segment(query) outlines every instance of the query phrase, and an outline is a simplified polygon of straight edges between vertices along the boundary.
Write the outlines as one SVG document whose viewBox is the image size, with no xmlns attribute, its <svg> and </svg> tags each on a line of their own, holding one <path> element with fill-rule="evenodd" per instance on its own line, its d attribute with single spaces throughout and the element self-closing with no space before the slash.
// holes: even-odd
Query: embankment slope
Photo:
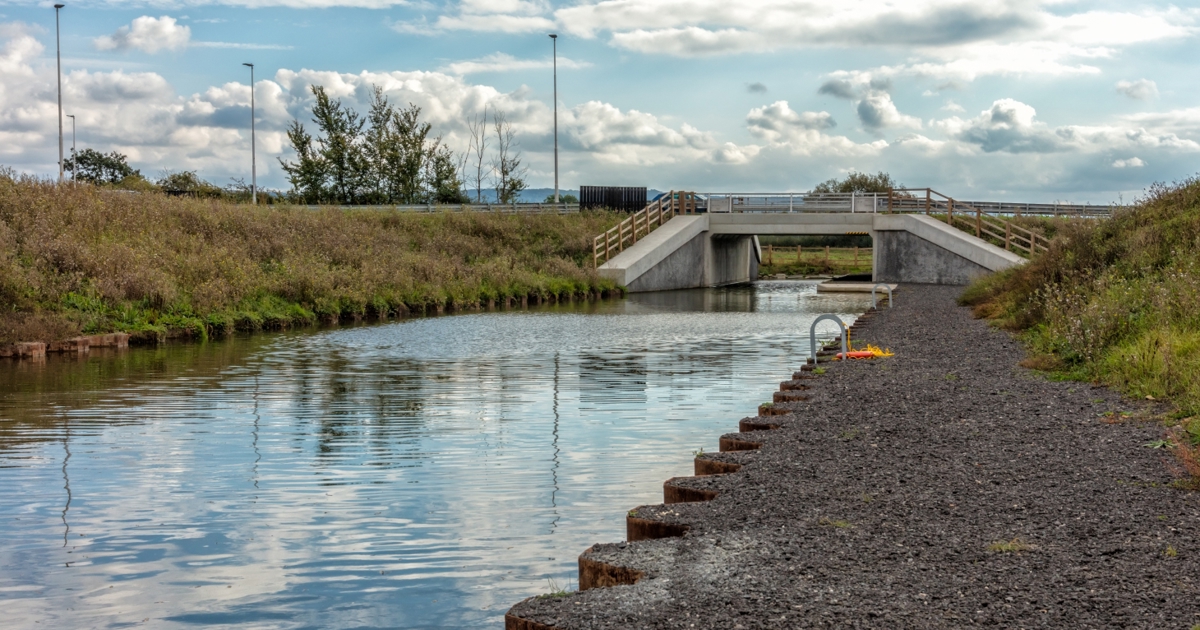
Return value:
<svg viewBox="0 0 1200 630">
<path fill-rule="evenodd" d="M 415 214 L 373 209 L 351 210 L 275 206 L 261 207 L 99 189 L 84 185 L 73 187 L 0 173 L 0 344 L 23 341 L 52 341 L 76 335 L 120 331 L 155 340 L 174 331 L 198 335 L 419 312 L 478 307 L 514 301 L 583 298 L 618 288 L 589 269 L 592 236 L 611 226 L 619 218 L 607 213 L 512 215 L 476 213 Z"/>
</svg>

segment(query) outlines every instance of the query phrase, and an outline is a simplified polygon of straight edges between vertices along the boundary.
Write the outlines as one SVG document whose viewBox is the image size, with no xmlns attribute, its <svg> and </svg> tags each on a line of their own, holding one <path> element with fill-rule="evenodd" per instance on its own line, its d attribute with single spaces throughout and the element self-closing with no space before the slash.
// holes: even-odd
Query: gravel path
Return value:
<svg viewBox="0 0 1200 630">
<path fill-rule="evenodd" d="M 564 597 L 525 600 L 510 612 L 509 628 L 635 628 L 964 627 L 968 626 L 1076 628 L 1117 627 L 1192 629 L 1200 624 L 1200 494 L 1174 489 L 1168 454 L 1143 445 L 1162 436 L 1161 426 L 1141 419 L 1148 411 L 1106 389 L 1073 382 L 1052 382 L 1017 365 L 1024 355 L 1019 344 L 954 304 L 959 288 L 909 285 L 897 292 L 897 307 L 876 314 L 858 337 L 892 348 L 895 358 L 838 364 L 808 383 L 809 401 L 779 404 L 796 414 L 749 419 L 782 425 L 780 429 L 729 436 L 763 443 L 761 449 L 716 456 L 745 464 L 737 473 L 680 480 L 679 485 L 718 492 L 713 501 L 638 508 L 636 517 L 684 525 L 690 530 L 683 537 L 594 546 L 586 558 L 642 572 L 637 584 L 592 589 Z"/>
</svg>

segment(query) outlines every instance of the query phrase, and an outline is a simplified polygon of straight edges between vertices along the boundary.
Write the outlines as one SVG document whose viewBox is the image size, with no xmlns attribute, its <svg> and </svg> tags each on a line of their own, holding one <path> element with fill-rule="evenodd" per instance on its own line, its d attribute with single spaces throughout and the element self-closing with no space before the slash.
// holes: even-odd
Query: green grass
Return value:
<svg viewBox="0 0 1200 630">
<path fill-rule="evenodd" d="M 1005 328 L 1020 332 L 1034 355 L 1025 365 L 1050 372 L 1058 377 L 1104 382 L 1134 397 L 1171 401 L 1185 417 L 1200 413 L 1200 284 L 1200 179 L 1192 178 L 1172 186 L 1156 185 L 1132 208 L 1104 221 L 1060 223 L 1049 251 L 1034 258 L 1029 264 L 985 277 L 968 288 L 959 301 Z"/>
<path fill-rule="evenodd" d="M 259 206 L 108 190 L 85 185 L 66 187 L 0 170 L 0 343 L 56 340 L 84 333 L 127 332 L 144 341 L 179 336 L 202 338 L 242 330 L 250 331 L 519 303 L 587 298 L 622 290 L 590 269 L 592 237 L 622 218 L 612 213 L 548 214 L 433 213 L 419 214 L 382 210 Z"/>
<path fill-rule="evenodd" d="M 763 259 L 759 269 L 760 275 L 769 276 L 782 273 L 789 275 L 838 275 L 854 273 L 869 273 L 872 269 L 872 250 L 868 248 L 859 248 L 855 256 L 855 248 L 829 248 L 827 258 L 825 248 L 801 248 L 798 259 L 796 247 L 778 248 L 763 247 L 762 252 Z"/>
</svg>

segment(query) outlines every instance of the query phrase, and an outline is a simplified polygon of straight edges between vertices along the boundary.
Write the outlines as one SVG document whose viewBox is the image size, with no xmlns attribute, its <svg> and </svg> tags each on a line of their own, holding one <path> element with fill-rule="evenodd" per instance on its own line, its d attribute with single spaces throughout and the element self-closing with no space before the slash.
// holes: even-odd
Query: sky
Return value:
<svg viewBox="0 0 1200 630">
<path fill-rule="evenodd" d="M 1176 181 L 1200 173 L 1199 7 L 1157 2 L 886 0 L 574 0 L 568 3 L 537 0 L 69 0 L 61 15 L 63 113 L 76 115 L 78 148 L 121 152 L 151 180 L 168 171 L 193 170 L 219 185 L 250 178 L 250 71 L 242 63 L 254 62 L 259 186 L 288 190 L 279 160 L 293 157 L 285 132 L 294 119 L 310 125 L 313 84 L 362 112 L 374 85 L 398 105 L 415 104 L 448 146 L 465 149 L 467 121 L 485 111 L 502 111 L 514 127 L 532 188 L 553 186 L 554 103 L 549 32 L 558 34 L 558 129 L 561 187 L 617 185 L 716 192 L 794 192 L 852 171 L 885 171 L 909 187 L 930 187 L 958 199 L 1112 203 L 1136 199 L 1150 183 Z M 54 10 L 51 2 L 0 1 L 0 165 L 47 176 L 58 172 Z M 64 119 L 68 155 L 72 120 Z"/>
</svg>

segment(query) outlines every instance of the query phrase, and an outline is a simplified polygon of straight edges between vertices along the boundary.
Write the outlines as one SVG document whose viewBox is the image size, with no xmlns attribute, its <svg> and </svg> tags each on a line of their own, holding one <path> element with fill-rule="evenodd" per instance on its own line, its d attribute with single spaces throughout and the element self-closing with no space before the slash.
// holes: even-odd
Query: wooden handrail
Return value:
<svg viewBox="0 0 1200 630">
<path fill-rule="evenodd" d="M 978 238 L 990 237 L 1002 242 L 1006 250 L 1024 254 L 1027 258 L 1047 250 L 1050 241 L 1044 235 L 1006 219 L 987 213 L 976 207 L 929 188 L 917 189 L 888 189 L 888 212 L 922 211 L 926 214 L 944 213 L 947 225 L 973 233 Z M 923 203 L 911 193 L 924 193 Z M 973 222 L 968 218 L 971 213 L 975 215 Z M 998 233 L 1001 227 L 1004 232 L 1003 237 Z"/>
<path fill-rule="evenodd" d="M 593 239 L 593 258 L 594 268 L 611 259 L 614 250 L 621 253 L 627 243 L 632 245 L 674 216 L 689 211 L 694 212 L 696 208 L 695 193 L 672 191 L 660 197 L 609 230 Z"/>
</svg>

